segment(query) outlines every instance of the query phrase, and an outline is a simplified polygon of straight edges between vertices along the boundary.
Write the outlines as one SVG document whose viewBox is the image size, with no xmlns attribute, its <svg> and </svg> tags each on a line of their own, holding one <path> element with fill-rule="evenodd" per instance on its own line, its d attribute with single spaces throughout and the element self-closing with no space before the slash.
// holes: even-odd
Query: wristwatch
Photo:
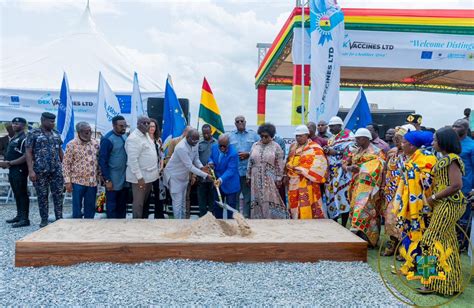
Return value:
<svg viewBox="0 0 474 308">
<path fill-rule="evenodd" d="M 436 201 L 436 197 L 434 193 L 431 198 L 432 198 L 432 200 Z"/>
</svg>

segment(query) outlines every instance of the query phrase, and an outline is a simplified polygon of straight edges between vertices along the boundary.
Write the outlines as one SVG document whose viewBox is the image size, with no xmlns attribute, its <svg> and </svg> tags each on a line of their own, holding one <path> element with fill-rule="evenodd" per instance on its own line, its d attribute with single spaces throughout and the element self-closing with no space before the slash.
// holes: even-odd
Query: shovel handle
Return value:
<svg viewBox="0 0 474 308">
<path fill-rule="evenodd" d="M 213 184 L 216 189 L 218 196 L 220 202 L 223 203 L 223 201 L 221 193 L 219 187 L 216 185 L 215 184 L 216 178 L 215 173 L 213 169 L 214 168 L 209 168 L 210 174 L 213 180 Z"/>
</svg>

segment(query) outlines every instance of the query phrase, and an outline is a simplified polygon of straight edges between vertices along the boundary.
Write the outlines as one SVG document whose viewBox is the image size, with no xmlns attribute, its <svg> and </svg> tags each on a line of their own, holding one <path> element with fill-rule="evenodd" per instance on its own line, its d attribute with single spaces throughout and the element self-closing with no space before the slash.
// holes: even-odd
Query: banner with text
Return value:
<svg viewBox="0 0 474 308">
<path fill-rule="evenodd" d="M 25 90 L 0 89 L 0 121 L 9 121 L 13 118 L 19 116 L 23 117 L 29 122 L 39 122 L 41 113 L 46 111 L 57 115 L 59 103 L 59 91 Z M 73 103 L 75 122 L 84 121 L 90 123 L 92 127 L 95 125 L 97 105 L 96 106 L 97 96 L 97 92 L 77 92 L 71 91 L 71 95 Z M 121 108 L 121 112 L 130 124 L 131 118 L 131 93 L 116 93 Z M 163 93 L 142 93 L 143 104 L 145 107 L 148 97 L 163 97 Z"/>
<path fill-rule="evenodd" d="M 438 34 L 420 33 L 363 31 L 355 30 L 345 30 L 342 53 L 342 66 L 359 67 L 411 68 L 416 69 L 470 70 L 474 70 L 474 42 L 472 36 Z"/>
</svg>

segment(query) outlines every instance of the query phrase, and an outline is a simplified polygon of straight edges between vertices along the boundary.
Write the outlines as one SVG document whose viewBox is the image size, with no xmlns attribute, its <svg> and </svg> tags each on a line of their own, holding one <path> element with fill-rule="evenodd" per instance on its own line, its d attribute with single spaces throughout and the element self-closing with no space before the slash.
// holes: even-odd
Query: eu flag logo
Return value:
<svg viewBox="0 0 474 308">
<path fill-rule="evenodd" d="M 431 51 L 422 51 L 421 55 L 421 59 L 432 59 L 433 52 Z"/>
</svg>

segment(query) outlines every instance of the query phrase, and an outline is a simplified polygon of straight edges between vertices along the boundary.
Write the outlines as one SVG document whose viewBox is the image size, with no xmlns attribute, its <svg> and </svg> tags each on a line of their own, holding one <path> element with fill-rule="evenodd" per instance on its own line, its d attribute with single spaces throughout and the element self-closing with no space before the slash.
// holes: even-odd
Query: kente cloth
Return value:
<svg viewBox="0 0 474 308">
<path fill-rule="evenodd" d="M 292 144 L 287 161 L 286 168 L 286 173 L 289 178 L 288 197 L 291 218 L 298 219 L 326 218 L 326 211 L 323 205 L 320 187 L 320 184 L 325 183 L 328 164 L 323 150 L 320 145 L 310 140 L 304 145 L 300 146 L 296 143 Z"/>
<path fill-rule="evenodd" d="M 384 218 L 385 233 L 390 236 L 397 238 L 400 238 L 400 229 L 397 228 L 397 216 L 394 210 L 394 201 L 397 189 L 399 183 L 401 170 L 406 158 L 402 151 L 398 150 L 398 148 L 394 148 L 389 151 L 385 174 L 385 185 L 383 193 L 384 197 L 383 209 L 382 210 Z"/>
<path fill-rule="evenodd" d="M 350 204 L 348 192 L 349 185 L 351 181 L 352 175 L 348 172 L 344 171 L 342 167 L 343 162 L 347 160 L 354 145 L 354 138 L 350 130 L 345 129 L 333 136 L 328 141 L 328 146 L 336 151 L 337 155 L 328 155 L 329 170 L 328 181 L 325 186 L 326 207 L 327 207 L 329 218 L 336 218 L 342 213 L 347 213 L 350 209 Z"/>
<path fill-rule="evenodd" d="M 426 201 L 432 194 L 432 181 L 431 170 L 436 163 L 436 157 L 429 152 L 423 149 L 419 149 L 409 157 L 408 157 L 401 170 L 399 183 L 395 197 L 394 204 L 394 211 L 397 216 L 397 226 L 401 231 L 402 246 L 400 249 L 411 255 L 419 253 L 419 249 L 418 245 L 423 233 L 426 229 L 433 209 L 428 205 Z M 409 267 L 408 260 L 407 260 L 401 269 L 405 275 Z"/>
<path fill-rule="evenodd" d="M 351 165 L 359 167 L 359 172 L 353 174 L 353 179 L 350 186 L 351 206 L 351 231 L 361 231 L 372 246 L 376 246 L 379 236 L 379 219 L 381 200 L 380 188 L 382 183 L 382 176 L 385 164 L 383 152 L 379 149 L 370 144 L 367 149 L 360 149 L 352 155 L 351 161 Z"/>
</svg>

